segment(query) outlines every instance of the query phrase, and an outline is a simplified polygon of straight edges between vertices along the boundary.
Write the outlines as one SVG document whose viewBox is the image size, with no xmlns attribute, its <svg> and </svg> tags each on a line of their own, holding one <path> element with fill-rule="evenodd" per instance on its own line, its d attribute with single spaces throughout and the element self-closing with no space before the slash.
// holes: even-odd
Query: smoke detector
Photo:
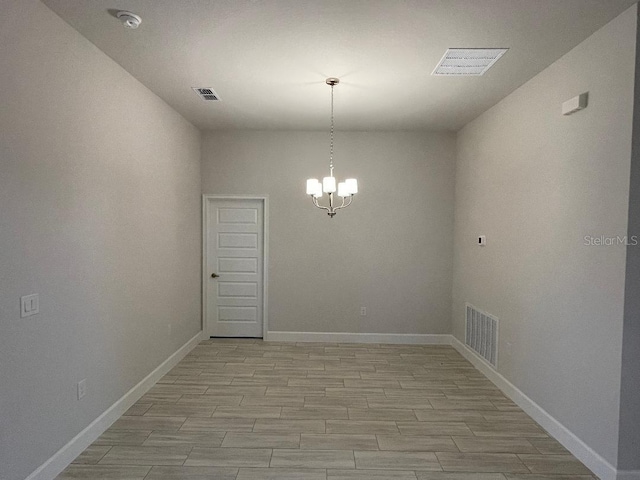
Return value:
<svg viewBox="0 0 640 480">
<path fill-rule="evenodd" d="M 492 66 L 508 51 L 508 48 L 449 48 L 432 73 L 432 75 L 439 76 L 482 76 Z"/>
<path fill-rule="evenodd" d="M 142 21 L 141 17 L 131 12 L 125 11 L 119 11 L 116 16 L 117 18 L 121 20 L 125 28 L 132 29 L 136 29 L 141 25 Z"/>
<path fill-rule="evenodd" d="M 221 99 L 219 95 L 211 88 L 205 87 L 191 87 L 203 100 L 208 101 L 220 101 Z"/>
</svg>

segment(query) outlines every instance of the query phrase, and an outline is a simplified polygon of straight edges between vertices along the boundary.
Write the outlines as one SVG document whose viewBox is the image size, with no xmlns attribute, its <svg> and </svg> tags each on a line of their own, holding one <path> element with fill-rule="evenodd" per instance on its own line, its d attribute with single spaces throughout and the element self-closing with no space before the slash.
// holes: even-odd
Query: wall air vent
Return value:
<svg viewBox="0 0 640 480">
<path fill-rule="evenodd" d="M 192 87 L 192 88 L 203 100 L 208 101 L 219 101 L 221 100 L 219 96 L 213 89 L 209 88 L 204 88 Z"/>
<path fill-rule="evenodd" d="M 488 314 L 481 312 L 467 302 L 466 307 L 466 325 L 465 344 L 483 358 L 496 369 L 497 367 L 498 341 L 498 319 Z"/>
<path fill-rule="evenodd" d="M 508 48 L 449 48 L 431 75 L 440 76 L 481 76 L 503 55 L 508 51 Z"/>
</svg>

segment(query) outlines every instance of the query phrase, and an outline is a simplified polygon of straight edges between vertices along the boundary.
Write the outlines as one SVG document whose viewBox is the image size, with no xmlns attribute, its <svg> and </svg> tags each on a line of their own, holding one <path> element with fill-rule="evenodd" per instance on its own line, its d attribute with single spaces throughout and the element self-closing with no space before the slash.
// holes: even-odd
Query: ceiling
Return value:
<svg viewBox="0 0 640 480">
<path fill-rule="evenodd" d="M 329 112 L 329 90 L 324 78 L 337 75 L 342 81 L 335 89 L 336 126 L 337 130 L 393 130 L 406 129 L 457 130 L 503 98 L 638 0 L 109 0 L 42 0 L 45 4 L 197 127 L 204 129 L 327 129 Z M 450 77 L 430 75 L 448 47 L 507 47 L 511 49 L 482 77 Z M 136 30 L 125 29 L 114 14 L 121 9 L 140 14 L 144 23 Z M 205 102 L 190 87 L 211 87 L 222 97 L 222 102 Z"/>
</svg>

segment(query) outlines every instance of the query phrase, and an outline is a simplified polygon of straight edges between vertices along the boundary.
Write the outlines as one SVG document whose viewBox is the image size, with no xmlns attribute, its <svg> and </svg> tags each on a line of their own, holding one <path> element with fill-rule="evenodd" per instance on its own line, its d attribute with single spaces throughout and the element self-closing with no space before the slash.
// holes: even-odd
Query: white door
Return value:
<svg viewBox="0 0 640 480">
<path fill-rule="evenodd" d="M 206 233 L 205 285 L 206 291 L 206 330 L 209 336 L 222 337 L 263 337 L 263 331 L 264 205 L 263 199 L 218 199 L 205 197 Z"/>
</svg>

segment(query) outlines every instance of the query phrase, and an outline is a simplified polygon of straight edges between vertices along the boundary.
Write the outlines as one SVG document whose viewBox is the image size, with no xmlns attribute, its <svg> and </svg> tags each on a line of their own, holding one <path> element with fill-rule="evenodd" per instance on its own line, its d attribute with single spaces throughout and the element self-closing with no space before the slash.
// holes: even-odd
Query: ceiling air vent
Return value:
<svg viewBox="0 0 640 480">
<path fill-rule="evenodd" d="M 208 101 L 219 101 L 221 100 L 219 96 L 213 89 L 209 88 L 202 88 L 192 87 L 192 88 L 203 100 Z"/>
<path fill-rule="evenodd" d="M 440 76 L 481 76 L 503 55 L 508 51 L 508 48 L 449 48 L 431 75 Z"/>
</svg>

